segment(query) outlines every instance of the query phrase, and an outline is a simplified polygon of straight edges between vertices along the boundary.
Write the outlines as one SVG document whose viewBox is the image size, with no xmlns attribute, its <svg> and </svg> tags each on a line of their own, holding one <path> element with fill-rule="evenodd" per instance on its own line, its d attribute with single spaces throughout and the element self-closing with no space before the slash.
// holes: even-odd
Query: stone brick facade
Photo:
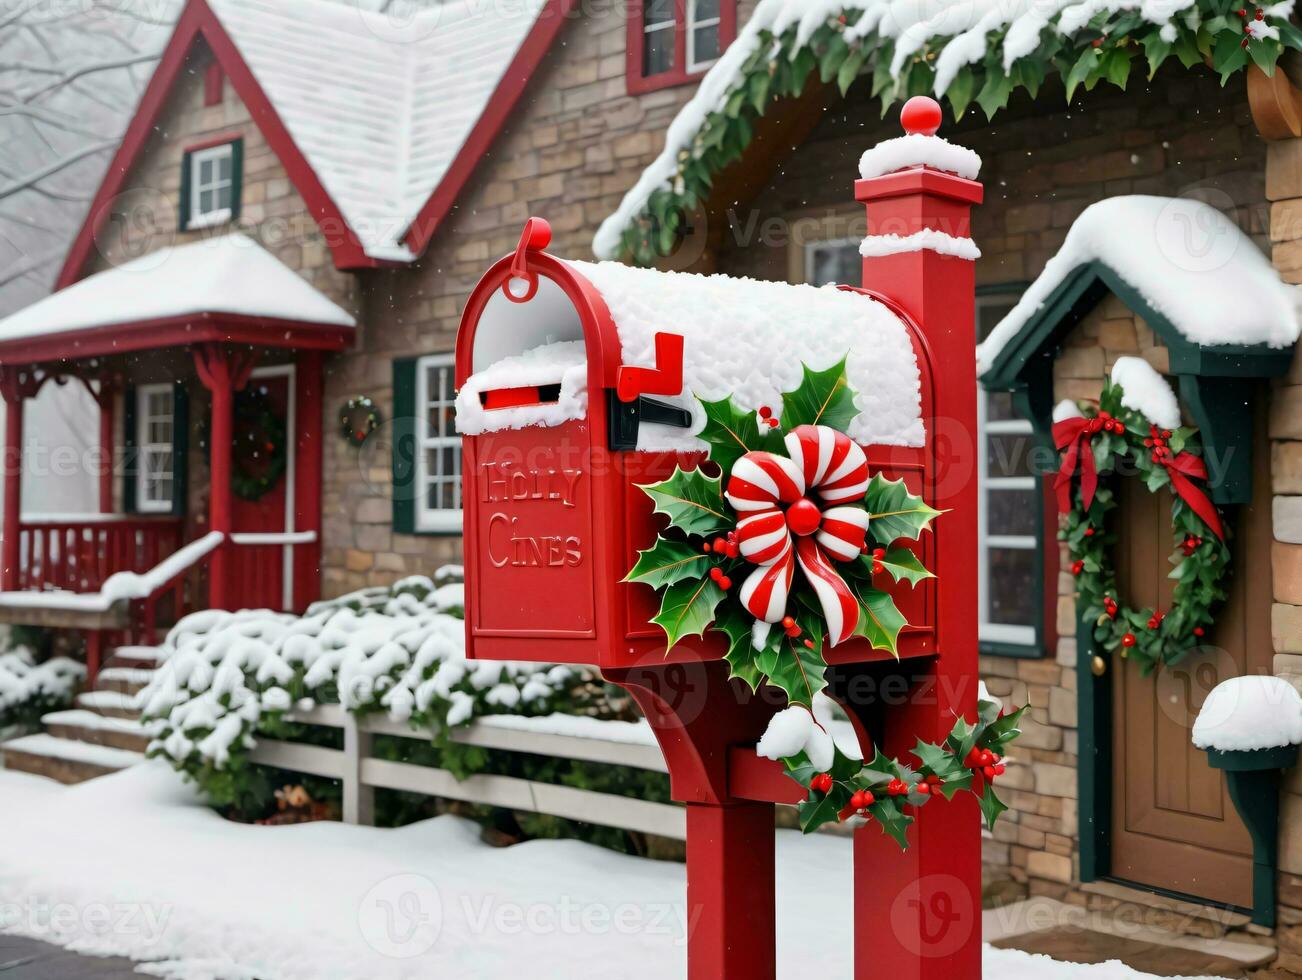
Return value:
<svg viewBox="0 0 1302 980">
<path fill-rule="evenodd" d="M 1270 558 L 1273 595 L 1272 622 L 1275 674 L 1286 677 L 1302 690 L 1302 352 L 1296 354 L 1289 374 L 1273 386 L 1269 433 L 1272 443 L 1272 474 L 1274 539 Z M 1274 264 L 1287 283 L 1302 283 L 1302 138 L 1269 143 L 1266 167 L 1266 194 L 1271 203 L 1270 237 Z M 1295 770 L 1287 781 L 1281 828 L 1281 926 L 1278 937 L 1281 951 L 1280 965 L 1302 974 L 1302 776 Z"/>
</svg>

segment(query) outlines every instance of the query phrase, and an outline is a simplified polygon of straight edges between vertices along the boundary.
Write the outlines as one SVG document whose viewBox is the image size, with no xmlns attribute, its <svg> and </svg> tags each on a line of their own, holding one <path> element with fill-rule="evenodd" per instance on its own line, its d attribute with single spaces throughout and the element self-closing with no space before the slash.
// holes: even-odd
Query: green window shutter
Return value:
<svg viewBox="0 0 1302 980">
<path fill-rule="evenodd" d="M 185 231 L 188 227 L 190 221 L 191 195 L 191 153 L 187 152 L 183 156 L 178 208 L 178 226 L 180 231 Z"/>
<path fill-rule="evenodd" d="M 137 454 L 138 447 L 137 428 L 137 391 L 134 385 L 127 385 L 123 392 L 123 435 L 124 457 L 122 498 L 124 513 L 137 513 L 137 500 L 136 496 L 139 461 Z"/>
<path fill-rule="evenodd" d="M 183 518 L 187 512 L 189 428 L 189 410 L 188 391 L 183 383 L 178 382 L 174 385 L 173 400 L 173 514 Z"/>
<path fill-rule="evenodd" d="M 393 364 L 393 387 L 394 391 L 392 469 L 393 530 L 397 533 L 412 534 L 416 532 L 417 500 L 420 491 L 416 484 L 417 438 L 416 428 L 418 423 L 416 401 L 418 358 L 396 359 Z"/>
<path fill-rule="evenodd" d="M 243 140 L 238 138 L 232 142 L 232 155 L 231 219 L 232 223 L 239 220 L 241 208 L 242 181 Z"/>
</svg>

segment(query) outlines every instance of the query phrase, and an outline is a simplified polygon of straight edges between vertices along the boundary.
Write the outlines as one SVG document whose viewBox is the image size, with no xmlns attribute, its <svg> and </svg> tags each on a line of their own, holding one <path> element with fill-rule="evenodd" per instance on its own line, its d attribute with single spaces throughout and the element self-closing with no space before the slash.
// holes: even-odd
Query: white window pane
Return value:
<svg viewBox="0 0 1302 980">
<path fill-rule="evenodd" d="M 201 190 L 199 196 L 199 211 L 200 215 L 208 214 L 215 210 L 215 193 L 211 190 Z"/>
<path fill-rule="evenodd" d="M 810 284 L 819 286 L 831 283 L 857 285 L 862 281 L 862 259 L 859 253 L 857 243 L 846 242 L 815 245 L 810 248 L 806 276 Z"/>
<path fill-rule="evenodd" d="M 1041 499 L 1037 490 L 992 490 L 987 491 L 987 513 L 988 533 L 996 535 L 1034 535 L 1039 531 L 1038 512 L 1041 506 Z"/>
<path fill-rule="evenodd" d="M 667 28 L 650 31 L 644 35 L 643 66 L 643 76 L 649 77 L 667 72 L 673 68 L 674 61 L 675 31 L 672 24 Z"/>
<path fill-rule="evenodd" d="M 232 203 L 232 186 L 228 183 L 219 187 L 216 192 L 215 210 L 230 210 Z"/>
<path fill-rule="evenodd" d="M 694 28 L 692 32 L 692 63 L 696 66 L 704 66 L 717 60 L 721 52 L 720 47 L 720 30 L 718 22 L 709 25 Z"/>
<path fill-rule="evenodd" d="M 232 155 L 229 151 L 219 158 L 218 176 L 221 181 L 226 182 L 231 180 L 233 161 Z"/>
<path fill-rule="evenodd" d="M 996 434 L 986 436 L 987 444 L 987 476 L 997 477 L 1026 476 L 1032 475 L 1031 465 L 1034 440 L 1030 434 Z"/>
<path fill-rule="evenodd" d="M 213 159 L 200 159 L 198 164 L 199 176 L 199 183 L 204 186 L 213 182 Z"/>
</svg>

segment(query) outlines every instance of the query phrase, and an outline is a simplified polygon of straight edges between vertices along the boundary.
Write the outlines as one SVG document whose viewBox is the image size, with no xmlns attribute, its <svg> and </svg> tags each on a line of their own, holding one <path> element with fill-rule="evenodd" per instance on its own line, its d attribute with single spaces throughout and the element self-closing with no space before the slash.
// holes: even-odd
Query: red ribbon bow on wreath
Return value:
<svg viewBox="0 0 1302 980">
<path fill-rule="evenodd" d="M 829 643 L 834 646 L 854 635 L 859 615 L 858 600 L 829 560 L 849 561 L 859 557 L 865 545 L 869 515 L 862 502 L 869 483 L 867 459 L 861 447 L 846 435 L 827 426 L 801 425 L 787 435 L 784 442 L 790 458 L 767 452 L 749 452 L 735 463 L 725 495 L 734 509 L 744 515 L 737 525 L 737 537 L 742 557 L 759 566 L 745 581 L 739 595 L 744 607 L 759 620 L 775 624 L 784 618 L 797 562 L 813 588 L 827 623 Z M 807 492 L 817 496 L 826 510 L 806 496 Z"/>
<path fill-rule="evenodd" d="M 1066 514 L 1071 508 L 1071 484 L 1079 461 L 1081 473 L 1081 490 L 1084 507 L 1087 511 L 1092 503 L 1098 484 L 1098 475 L 1090 437 L 1102 429 L 1101 420 L 1081 417 L 1073 417 L 1055 423 L 1052 430 L 1057 449 L 1065 452 L 1059 472 L 1054 484 L 1060 511 Z"/>
<path fill-rule="evenodd" d="M 1203 521 L 1216 535 L 1219 539 L 1224 540 L 1223 528 L 1216 507 L 1204 492 L 1192 482 L 1191 478 L 1207 482 L 1209 475 L 1204 460 L 1187 451 L 1174 455 L 1162 439 L 1151 451 L 1152 460 L 1166 469 L 1174 491 Z M 1154 425 L 1153 430 L 1156 437 L 1157 430 Z"/>
</svg>

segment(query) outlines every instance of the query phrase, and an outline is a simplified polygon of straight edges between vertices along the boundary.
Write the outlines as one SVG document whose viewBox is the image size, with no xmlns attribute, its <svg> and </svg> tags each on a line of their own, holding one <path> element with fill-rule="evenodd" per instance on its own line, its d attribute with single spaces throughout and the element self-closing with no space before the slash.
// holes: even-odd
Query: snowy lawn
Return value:
<svg viewBox="0 0 1302 980">
<path fill-rule="evenodd" d="M 24 774 L 0 772 L 0 929 L 94 952 L 151 960 L 149 973 L 187 980 L 206 978 L 490 978 L 665 978 L 685 975 L 683 866 L 625 856 L 573 841 L 538 841 L 498 850 L 480 843 L 478 826 L 449 816 L 393 830 L 317 824 L 272 828 L 230 824 L 202 806 L 168 766 L 155 762 L 69 789 Z M 780 976 L 848 977 L 851 916 L 849 843 L 844 839 L 779 832 Z M 987 975 L 1006 980 L 1137 980 L 1141 975 L 1120 966 L 1074 967 L 1016 952 L 986 950 Z M 814 932 L 846 941 L 809 942 Z"/>
</svg>

